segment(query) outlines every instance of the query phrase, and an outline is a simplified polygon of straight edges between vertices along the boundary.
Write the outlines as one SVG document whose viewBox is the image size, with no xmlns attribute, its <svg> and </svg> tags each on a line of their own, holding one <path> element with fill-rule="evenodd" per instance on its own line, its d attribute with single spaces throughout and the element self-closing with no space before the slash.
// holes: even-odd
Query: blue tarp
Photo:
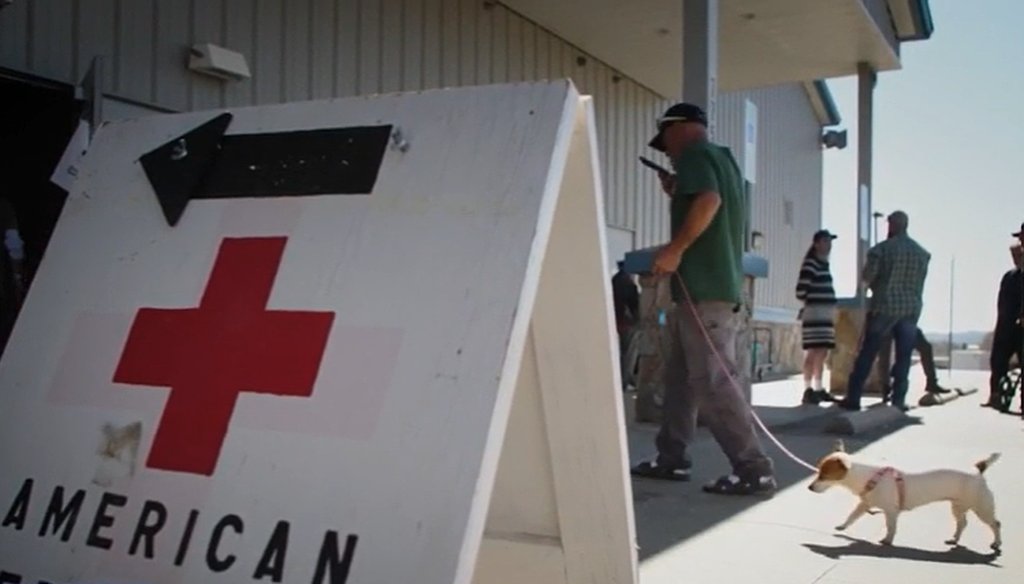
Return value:
<svg viewBox="0 0 1024 584">
<path fill-rule="evenodd" d="M 654 255 L 661 246 L 627 252 L 624 259 L 624 269 L 627 273 L 636 274 L 647 273 L 650 269 Z M 743 254 L 743 269 L 746 276 L 757 278 L 764 278 L 768 277 L 769 262 L 765 257 L 750 252 Z"/>
</svg>

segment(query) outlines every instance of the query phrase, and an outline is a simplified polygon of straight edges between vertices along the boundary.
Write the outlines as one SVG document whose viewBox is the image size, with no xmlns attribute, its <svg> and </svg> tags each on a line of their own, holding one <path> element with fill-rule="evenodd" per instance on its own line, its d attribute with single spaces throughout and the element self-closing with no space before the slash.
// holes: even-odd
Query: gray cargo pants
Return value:
<svg viewBox="0 0 1024 584">
<path fill-rule="evenodd" d="M 687 448 L 694 440 L 699 410 L 708 428 L 730 461 L 734 474 L 744 478 L 765 476 L 773 474 L 773 464 L 761 447 L 752 418 L 752 411 L 742 391 L 730 379 L 744 379 L 737 366 L 737 337 L 743 316 L 738 304 L 718 302 L 705 302 L 696 304 L 696 310 L 711 341 L 724 362 L 726 369 L 712 351 L 690 305 L 682 302 L 670 312 L 668 323 L 671 334 L 671 352 L 665 365 L 665 394 L 662 426 L 656 441 L 659 454 L 657 464 L 671 467 L 690 466 Z"/>
</svg>

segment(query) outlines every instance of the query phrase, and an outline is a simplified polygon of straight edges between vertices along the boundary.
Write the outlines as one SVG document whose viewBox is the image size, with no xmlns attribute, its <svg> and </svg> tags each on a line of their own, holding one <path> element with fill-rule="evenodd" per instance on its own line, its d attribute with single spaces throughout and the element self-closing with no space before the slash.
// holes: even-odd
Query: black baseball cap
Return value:
<svg viewBox="0 0 1024 584">
<path fill-rule="evenodd" d="M 658 131 L 655 137 L 647 144 L 654 149 L 664 153 L 666 150 L 663 141 L 663 131 L 666 126 L 678 122 L 688 122 L 697 123 L 707 127 L 708 123 L 707 116 L 703 109 L 694 104 L 686 103 L 679 103 L 670 107 L 657 121 L 657 127 Z"/>
<path fill-rule="evenodd" d="M 813 237 L 813 241 L 816 242 L 822 239 L 828 239 L 832 240 L 837 239 L 837 236 L 833 234 L 827 229 L 823 229 L 816 232 Z"/>
<path fill-rule="evenodd" d="M 1013 237 L 1020 237 L 1024 231 L 1024 223 L 1022 223 L 1019 231 L 1017 232 L 1012 234 Z"/>
</svg>

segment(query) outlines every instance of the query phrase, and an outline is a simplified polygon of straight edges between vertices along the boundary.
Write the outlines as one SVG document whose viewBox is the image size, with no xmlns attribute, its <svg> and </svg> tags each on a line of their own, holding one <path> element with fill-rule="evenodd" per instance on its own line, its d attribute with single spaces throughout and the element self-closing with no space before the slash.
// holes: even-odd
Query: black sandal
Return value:
<svg viewBox="0 0 1024 584">
<path fill-rule="evenodd" d="M 727 475 L 703 486 L 703 492 L 714 494 L 747 496 L 752 495 L 773 495 L 777 488 L 776 480 L 770 476 L 762 476 L 752 481 L 742 479 L 735 475 Z"/>
<path fill-rule="evenodd" d="M 631 475 L 644 478 L 684 482 L 690 480 L 690 469 L 683 467 L 672 467 L 660 465 L 655 461 L 646 461 L 638 464 L 631 469 Z"/>
</svg>

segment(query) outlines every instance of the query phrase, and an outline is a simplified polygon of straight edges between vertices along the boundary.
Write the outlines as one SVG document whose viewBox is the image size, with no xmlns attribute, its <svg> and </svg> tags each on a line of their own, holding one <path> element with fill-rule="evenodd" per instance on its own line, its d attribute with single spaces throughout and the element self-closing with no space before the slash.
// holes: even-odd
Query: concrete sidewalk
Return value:
<svg viewBox="0 0 1024 584">
<path fill-rule="evenodd" d="M 808 420 L 833 414 L 827 403 L 816 406 L 802 405 L 801 400 L 804 389 L 799 375 L 770 382 L 755 383 L 752 387 L 752 402 L 758 415 L 770 429 L 804 422 Z M 642 428 L 650 425 L 634 423 L 632 415 L 633 409 L 631 402 L 637 394 L 631 392 L 625 394 L 627 402 L 627 424 L 632 427 Z M 865 397 L 865 405 L 870 405 L 880 400 Z"/>
<path fill-rule="evenodd" d="M 986 390 L 944 406 L 916 409 L 899 424 L 846 440 L 848 450 L 867 460 L 892 464 L 908 471 L 946 467 L 970 469 L 973 463 L 1000 449 L 1005 457 L 986 475 L 996 495 L 1004 531 L 1004 556 L 996 558 L 989 553 L 990 533 L 971 516 L 961 549 L 951 551 L 942 542 L 952 534 L 953 523 L 947 504 L 936 504 L 902 515 L 894 547 L 876 545 L 884 532 L 882 518 L 867 516 L 843 535 L 832 530 L 854 506 L 856 500 L 849 492 L 810 493 L 806 488 L 812 474 L 772 449 L 781 491 L 772 499 L 722 497 L 701 493 L 700 484 L 728 471 L 727 462 L 712 440 L 703 437 L 692 447 L 695 464 L 693 483 L 633 480 L 642 584 L 716 583 L 801 584 L 886 584 L 974 582 L 978 584 L 1014 581 L 1024 574 L 1024 559 L 1017 554 L 1024 534 L 1024 507 L 1014 507 L 1016 485 L 1024 481 L 1022 419 L 978 407 Z M 821 432 L 826 421 L 813 411 L 799 423 L 783 425 L 777 436 L 802 458 L 811 462 L 830 451 L 834 438 Z M 798 380 L 785 384 L 755 388 L 755 402 L 762 408 L 768 400 L 778 404 L 801 391 Z M 633 461 L 653 452 L 653 429 L 633 426 L 629 431 Z M 943 375 L 942 384 L 977 387 L 984 384 L 987 373 L 959 372 L 951 383 Z M 915 379 L 912 387 L 923 388 L 923 379 Z"/>
<path fill-rule="evenodd" d="M 774 431 L 837 415 L 839 413 L 828 404 L 813 406 L 800 404 L 803 392 L 802 381 L 798 376 L 781 380 L 754 384 L 752 388 L 752 400 L 756 413 L 767 427 Z M 654 439 L 658 431 L 658 425 L 645 423 L 641 424 L 633 422 L 633 408 L 631 402 L 635 397 L 635 393 L 626 394 L 627 431 L 629 436 L 630 460 L 634 462 L 654 454 Z M 702 432 L 702 439 L 709 439 L 706 432 Z"/>
</svg>

